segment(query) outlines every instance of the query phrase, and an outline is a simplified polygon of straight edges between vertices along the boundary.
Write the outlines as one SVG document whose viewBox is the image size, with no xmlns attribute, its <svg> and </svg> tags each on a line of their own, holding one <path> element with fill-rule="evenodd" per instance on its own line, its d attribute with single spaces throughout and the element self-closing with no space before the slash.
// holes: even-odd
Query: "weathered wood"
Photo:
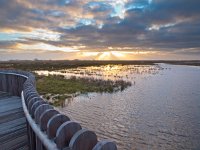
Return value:
<svg viewBox="0 0 200 150">
<path fill-rule="evenodd" d="M 79 123 L 71 121 L 66 121 L 68 122 L 63 123 L 58 129 L 56 133 L 55 143 L 57 144 L 58 148 L 63 149 L 63 148 L 68 146 L 71 139 L 76 132 L 82 129 L 81 125 Z"/>
<path fill-rule="evenodd" d="M 1 150 L 9 150 L 22 149 L 27 150 L 29 149 L 28 144 L 28 140 L 26 122 L 26 118 L 25 118 L 20 98 L 15 96 L 10 96 L 3 99 L 1 99 L 0 102 L 0 147 Z M 1 95 L 4 97 L 5 94 L 1 94 L 1 91 L 0 93 L 0 98 L 2 98 Z"/>
<path fill-rule="evenodd" d="M 33 89 L 35 88 L 31 89 L 33 88 L 29 89 L 28 88 L 25 92 L 24 96 L 26 101 L 29 99 L 29 96 L 34 95 L 32 94 L 39 96 L 38 93 Z"/>
<path fill-rule="evenodd" d="M 34 113 L 35 119 L 36 124 L 39 124 L 41 114 L 46 110 L 51 109 L 53 109 L 53 107 L 48 104 L 43 104 L 39 106 L 38 106 L 35 111 Z"/>
<path fill-rule="evenodd" d="M 47 129 L 47 125 L 48 121 L 55 115 L 60 113 L 56 110 L 52 109 L 49 109 L 45 111 L 44 110 L 43 115 L 42 113 L 40 119 L 39 124 L 42 131 L 46 131 Z"/>
<path fill-rule="evenodd" d="M 31 148 L 32 150 L 36 149 L 41 150 L 43 148 L 42 144 L 40 140 L 38 140 L 38 138 L 35 134 L 30 126 L 28 124 L 28 130 L 30 141 Z M 37 109 L 38 108 L 42 105 L 47 103 L 41 100 L 36 100 L 38 101 L 34 101 L 36 102 L 31 105 L 33 106 L 28 106 L 32 108 L 29 109 L 29 113 L 32 115 L 33 119 L 35 117 L 35 113 Z"/>
<path fill-rule="evenodd" d="M 29 102 L 32 98 L 39 98 L 40 96 L 36 93 L 30 93 L 27 97 L 27 98 L 25 101 L 27 106 Z"/>
<path fill-rule="evenodd" d="M 117 150 L 117 146 L 116 145 L 113 141 L 107 140 L 101 140 L 103 141 L 99 141 L 92 150 Z"/>
<path fill-rule="evenodd" d="M 30 115 L 27 109 L 24 98 L 23 93 L 22 91 L 22 104 L 24 112 L 25 115 L 29 126 L 30 126 L 38 139 L 40 140 L 47 150 L 58 150 L 56 145 L 52 140 L 48 139 L 47 135 L 44 132 L 43 133 L 35 122 L 33 118 Z M 33 143 L 35 142 L 34 138 L 33 141 L 30 142 Z"/>
<path fill-rule="evenodd" d="M 5 100 L 3 99 L 8 98 L 12 95 L 10 94 L 5 92 L 1 92 L 0 90 L 0 96 L 1 94 L 0 99 L 1 100 Z"/>
<path fill-rule="evenodd" d="M 35 111 L 34 113 L 35 119 L 35 123 L 38 124 L 39 124 L 39 122 L 41 114 L 46 110 L 54 108 L 48 104 L 43 104 L 39 106 L 38 106 Z M 41 140 L 36 136 L 36 149 L 39 150 L 44 150 L 44 148 Z"/>
<path fill-rule="evenodd" d="M 32 98 L 29 102 L 27 106 L 27 108 L 29 111 L 30 112 L 32 105 L 37 101 L 43 101 L 43 99 L 41 98 L 36 97 Z"/>
<path fill-rule="evenodd" d="M 79 130 L 78 133 L 77 131 L 70 141 L 69 146 L 72 150 L 92 150 L 95 145 L 96 145 L 97 141 L 97 137 L 95 133 L 86 129 L 81 129 L 83 130 Z"/>
<path fill-rule="evenodd" d="M 26 78 L 13 74 L 2 74 L 4 73 L 0 71 L 0 91 L 2 91 L 12 94 L 14 97 L 14 95 L 16 96 L 20 96 L 21 94 L 21 92 L 23 88 L 23 83 L 25 82 Z"/>
<path fill-rule="evenodd" d="M 69 117 L 66 116 L 61 114 L 56 114 L 58 115 L 55 115 L 48 121 L 47 126 L 47 134 L 50 139 L 54 138 L 56 135 L 57 129 L 65 122 L 70 120 Z"/>
<path fill-rule="evenodd" d="M 36 108 L 43 104 L 47 104 L 46 103 L 45 101 L 38 101 L 34 103 L 31 108 L 30 114 L 34 119 L 35 116 L 34 115 Z"/>
</svg>

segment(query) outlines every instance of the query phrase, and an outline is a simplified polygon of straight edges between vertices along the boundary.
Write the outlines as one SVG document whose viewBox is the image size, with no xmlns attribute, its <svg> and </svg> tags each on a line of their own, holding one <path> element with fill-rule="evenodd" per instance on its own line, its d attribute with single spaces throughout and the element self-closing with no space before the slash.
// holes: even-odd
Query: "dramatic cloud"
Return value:
<svg viewBox="0 0 200 150">
<path fill-rule="evenodd" d="M 90 0 L 28 0 L 0 0 L 0 7 L 0 59 L 24 59 L 18 55 L 20 54 L 28 58 L 32 59 L 36 57 L 44 59 L 199 59 L 200 57 L 200 0 L 174 0 L 172 1 L 166 0 L 98 0 L 94 1 Z M 38 56 L 42 52 L 43 56 Z"/>
</svg>

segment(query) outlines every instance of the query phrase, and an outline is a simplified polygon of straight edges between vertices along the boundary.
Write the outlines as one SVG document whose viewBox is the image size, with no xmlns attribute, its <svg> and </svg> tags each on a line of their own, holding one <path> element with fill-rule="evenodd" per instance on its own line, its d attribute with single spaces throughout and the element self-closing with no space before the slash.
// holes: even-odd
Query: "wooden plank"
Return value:
<svg viewBox="0 0 200 150">
<path fill-rule="evenodd" d="M 17 108 L 9 111 L 3 112 L 0 113 L 0 120 L 4 117 L 10 116 L 20 112 L 22 112 L 24 111 L 20 109 L 22 108 Z M 1 120 L 0 122 L 1 124 Z"/>
<path fill-rule="evenodd" d="M 18 110 L 20 109 L 15 109 L 12 111 L 6 113 L 8 114 L 4 113 L 4 115 L 0 115 L 0 124 L 6 122 L 13 120 L 16 118 L 17 118 L 21 117 L 24 113 L 25 112 Z"/>
<path fill-rule="evenodd" d="M 1 149 L 4 150 L 14 150 L 19 149 L 19 148 L 24 146 L 27 145 L 28 140 L 27 142 L 27 136 L 25 135 L 22 136 L 17 136 L 17 138 L 16 138 L 12 140 L 13 139 L 10 140 L 6 143 L 1 144 Z"/>
<path fill-rule="evenodd" d="M 12 111 L 13 109 L 17 109 L 22 107 L 20 106 L 22 105 L 18 104 L 13 105 L 15 104 L 10 104 L 10 106 L 6 105 L 8 106 L 2 107 L 1 106 L 0 110 L 1 108 L 0 113 L 4 114 L 2 113 L 6 113 Z"/>
<path fill-rule="evenodd" d="M 3 99 L 5 98 L 3 97 L 10 97 L 11 95 L 9 93 L 3 92 L 0 91 L 0 100 Z"/>
<path fill-rule="evenodd" d="M 15 128 L 19 126 L 27 124 L 26 123 L 26 122 L 25 118 L 20 118 L 18 119 L 17 119 L 4 123 L 3 122 L 0 126 L 1 131 L 0 129 L 0 136 L 12 130 L 12 131 L 16 129 Z"/>
<path fill-rule="evenodd" d="M 28 143 L 27 128 L 26 123 L 26 119 L 24 114 L 20 97 L 12 96 L 11 97 L 8 93 L 2 92 L 0 92 L 0 149 L 3 150 L 29 150 Z"/>
</svg>

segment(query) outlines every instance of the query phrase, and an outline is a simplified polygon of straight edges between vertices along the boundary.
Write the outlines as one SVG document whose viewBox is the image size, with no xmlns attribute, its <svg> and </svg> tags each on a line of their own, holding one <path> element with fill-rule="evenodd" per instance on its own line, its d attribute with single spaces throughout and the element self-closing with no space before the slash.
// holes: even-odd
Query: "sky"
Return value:
<svg viewBox="0 0 200 150">
<path fill-rule="evenodd" d="M 100 60 L 195 60 L 200 60 L 200 0 L 95 0 L 6 0 L 0 0 L 0 60 L 12 60 L 21 59 L 25 60 L 32 59 L 39 59 L 56 60 L 63 59 Z"/>
</svg>

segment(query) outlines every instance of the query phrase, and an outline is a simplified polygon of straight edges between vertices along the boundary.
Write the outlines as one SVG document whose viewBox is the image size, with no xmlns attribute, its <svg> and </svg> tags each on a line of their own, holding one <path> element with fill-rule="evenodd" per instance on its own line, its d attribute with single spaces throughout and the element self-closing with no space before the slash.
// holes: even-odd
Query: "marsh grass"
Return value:
<svg viewBox="0 0 200 150">
<path fill-rule="evenodd" d="M 62 106 L 66 99 L 67 100 L 71 99 L 75 96 L 71 94 L 46 94 L 44 95 L 43 96 L 44 100 L 45 99 L 51 104 L 55 106 Z"/>
<path fill-rule="evenodd" d="M 44 94 L 48 93 L 55 94 L 71 94 L 79 92 L 82 93 L 94 92 L 98 92 L 102 93 L 105 92 L 110 93 L 120 91 L 122 91 L 129 86 L 131 86 L 131 82 L 129 82 L 121 80 L 111 81 L 113 80 L 106 80 L 90 78 L 80 78 L 73 76 L 71 78 L 67 79 L 60 75 L 50 75 L 48 76 L 36 76 L 37 82 L 37 90 L 38 90 L 40 94 Z"/>
<path fill-rule="evenodd" d="M 16 69 L 29 71 L 42 70 L 47 70 L 51 71 L 53 70 L 57 70 L 81 67 L 96 66 L 109 65 L 107 64 L 114 65 L 154 65 L 154 62 L 152 61 L 106 61 L 88 60 L 53 60 L 55 61 L 47 60 L 37 60 L 33 61 L 27 60 L 18 60 L 14 61 L 0 61 L 0 69 Z"/>
<path fill-rule="evenodd" d="M 121 80 L 111 81 L 113 80 L 106 80 L 90 78 L 81 78 L 73 76 L 71 78 L 67 79 L 63 76 L 59 75 L 55 75 L 43 76 L 36 75 L 37 90 L 40 94 L 44 96 L 45 99 L 50 100 L 51 98 L 51 103 L 55 106 L 59 106 L 64 101 L 69 98 L 71 98 L 81 93 L 97 92 L 98 93 L 111 93 L 119 91 L 122 91 L 128 87 L 131 86 L 131 82 L 129 82 Z"/>
</svg>

